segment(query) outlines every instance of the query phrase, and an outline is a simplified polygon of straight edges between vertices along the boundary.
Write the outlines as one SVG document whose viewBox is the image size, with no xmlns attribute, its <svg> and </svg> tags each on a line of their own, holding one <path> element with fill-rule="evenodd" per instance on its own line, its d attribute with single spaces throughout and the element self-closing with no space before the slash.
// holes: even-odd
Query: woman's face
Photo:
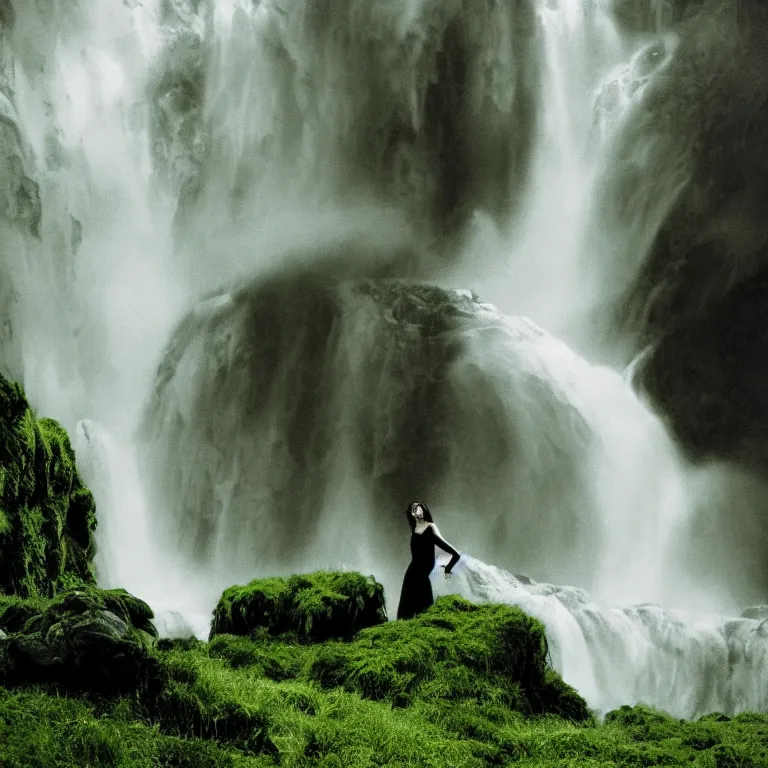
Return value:
<svg viewBox="0 0 768 768">
<path fill-rule="evenodd" d="M 415 520 L 419 521 L 424 519 L 424 513 L 421 505 L 416 504 L 412 509 L 411 512 Z"/>
</svg>

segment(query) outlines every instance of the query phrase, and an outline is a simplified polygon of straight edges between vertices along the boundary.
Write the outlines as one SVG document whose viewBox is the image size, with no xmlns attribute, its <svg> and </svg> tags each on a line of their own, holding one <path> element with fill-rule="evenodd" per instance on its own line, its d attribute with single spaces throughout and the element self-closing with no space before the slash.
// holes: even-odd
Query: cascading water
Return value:
<svg viewBox="0 0 768 768">
<path fill-rule="evenodd" d="M 434 593 L 439 595 L 458 592 L 474 602 L 498 602 L 516 605 L 545 623 L 553 666 L 582 693 L 594 708 L 603 713 L 629 702 L 648 702 L 678 717 L 691 718 L 711 712 L 763 711 L 768 695 L 768 679 L 765 674 L 768 657 L 768 622 L 755 619 L 728 619 L 700 612 L 663 610 L 657 605 L 643 604 L 627 608 L 611 607 L 593 599 L 582 589 L 532 582 L 466 556 L 463 564 L 449 582 L 439 577 L 434 580 Z"/>
<path fill-rule="evenodd" d="M 599 354 L 593 318 L 604 309 L 599 292 L 621 294 L 627 272 L 602 270 L 607 247 L 594 228 L 600 180 L 643 89 L 668 64 L 676 42 L 670 33 L 620 33 L 606 3 L 587 0 L 475 2 L 463 0 L 352 0 L 331 4 L 177 1 L 56 6 L 54 14 L 30 2 L 2 27 L 13 51 L 39 36 L 38 58 L 12 57 L 4 64 L 3 145 L 13 149 L 7 171 L 10 195 L 3 220 L 2 367 L 23 381 L 36 408 L 61 420 L 75 436 L 82 473 L 98 499 L 101 581 L 126 587 L 155 605 L 165 632 L 202 634 L 219 589 L 257 575 L 317 567 L 348 567 L 376 573 L 393 601 L 406 555 L 401 506 L 411 497 L 429 496 L 443 530 L 458 547 L 539 580 L 578 584 L 612 605 L 642 601 L 731 610 L 739 595 L 699 593 L 677 559 L 677 535 L 692 506 L 686 474 L 663 429 L 612 369 L 592 366 L 530 321 L 508 318 L 468 294 L 381 280 L 408 277 L 443 285 L 470 284 L 505 312 L 526 314 L 581 350 Z M 765 634 L 756 621 L 694 620 L 655 608 L 597 608 L 576 588 L 529 585 L 468 557 L 459 585 L 468 598 L 516 602 L 547 622 L 557 666 L 600 710 L 641 699 L 687 716 L 711 709 L 768 708 L 767 691 L 750 680 L 766 668 Z M 673 173 L 657 181 L 657 208 L 638 216 L 628 259 L 641 259 L 644 240 L 673 201 L 679 180 Z M 647 670 L 656 684 L 637 686 L 638 670 Z"/>
</svg>

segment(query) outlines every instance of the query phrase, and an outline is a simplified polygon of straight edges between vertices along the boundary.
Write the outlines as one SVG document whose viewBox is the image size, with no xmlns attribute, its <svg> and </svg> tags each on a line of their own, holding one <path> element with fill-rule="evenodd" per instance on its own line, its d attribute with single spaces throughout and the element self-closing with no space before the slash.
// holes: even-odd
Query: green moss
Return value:
<svg viewBox="0 0 768 768">
<path fill-rule="evenodd" d="M 605 718 L 605 722 L 619 725 L 633 736 L 637 741 L 660 741 L 671 737 L 677 734 L 679 730 L 679 722 L 665 713 L 643 705 L 632 707 L 626 705 L 618 709 L 608 713 Z"/>
<path fill-rule="evenodd" d="M 265 630 L 255 638 L 221 635 L 210 641 L 162 641 L 155 653 L 163 674 L 150 686 L 129 697 L 89 699 L 46 695 L 37 689 L 9 692 L 0 688 L 0 765 L 25 766 L 54 765 L 64 768 L 107 765 L 124 767 L 163 766 L 267 768 L 372 768 L 380 766 L 443 768 L 479 768 L 494 765 L 525 768 L 687 766 L 706 768 L 767 768 L 768 715 L 713 716 L 686 723 L 644 706 L 626 707 L 609 714 L 604 724 L 570 722 L 554 715 L 528 717 L 508 706 L 504 698 L 488 699 L 413 695 L 406 707 L 392 706 L 392 701 L 364 699 L 357 691 L 325 688 L 307 677 L 307 669 L 324 648 L 352 647 L 355 643 L 300 644 L 272 638 Z M 467 690 L 484 688 L 471 680 L 482 671 L 482 658 L 493 660 L 501 642 L 475 638 L 476 658 L 455 663 L 448 688 L 461 682 Z M 433 616 L 433 623 L 423 622 L 421 629 L 448 631 L 446 616 Z M 275 668 L 292 677 L 275 681 L 263 673 Z M 458 642 L 463 619 L 454 617 L 454 639 Z M 478 623 L 485 609 L 503 606 L 480 606 L 478 612 L 467 611 Z M 485 617 L 492 623 L 503 624 L 494 610 Z M 362 631 L 358 641 L 382 628 Z M 431 681 L 440 688 L 442 671 Z M 542 685 L 552 681 L 545 670 Z M 423 647 L 414 658 L 424 658 Z"/>
<path fill-rule="evenodd" d="M 547 646 L 542 624 L 515 608 L 497 605 L 476 606 L 458 597 L 440 598 L 428 612 L 408 621 L 386 623 L 363 629 L 347 641 L 299 642 L 299 630 L 307 624 L 292 624 L 292 631 L 279 633 L 287 625 L 278 616 L 291 616 L 292 595 L 317 583 L 314 576 L 265 581 L 259 589 L 238 587 L 228 590 L 217 608 L 247 625 L 254 616 L 273 618 L 246 635 L 215 635 L 209 643 L 163 641 L 158 645 L 162 669 L 161 686 L 142 697 L 146 717 L 164 732 L 181 737 L 196 736 L 231 744 L 245 754 L 267 756 L 287 765 L 344 765 L 500 765 L 525 753 L 516 734 L 526 716 L 542 712 L 563 698 L 560 709 L 576 719 L 590 721 L 585 702 L 546 665 Z M 251 615 L 234 607 L 238 604 L 251 607 Z M 360 581 L 342 573 L 350 585 Z M 259 600 L 242 600 L 256 593 Z"/>
<path fill-rule="evenodd" d="M 19 385 L 0 378 L 0 592 L 24 596 L 42 595 L 50 596 L 62 589 L 79 584 L 93 583 L 92 559 L 94 555 L 95 505 L 91 493 L 83 486 L 76 469 L 74 453 L 65 430 L 54 420 L 34 416 Z"/>
<path fill-rule="evenodd" d="M 41 614 L 49 605 L 49 601 L 43 598 L 21 598 L 13 596 L 0 595 L 0 628 L 8 634 L 21 632 L 29 621 L 34 617 Z"/>
<path fill-rule="evenodd" d="M 542 624 L 516 608 L 499 605 L 476 605 L 456 596 L 440 598 L 428 611 L 407 621 L 385 622 L 351 633 L 357 614 L 366 612 L 366 598 L 376 605 L 384 598 L 375 582 L 356 574 L 321 573 L 283 579 L 268 579 L 225 590 L 216 610 L 209 648 L 210 656 L 225 660 L 233 668 L 249 668 L 253 673 L 275 680 L 294 678 L 315 683 L 326 689 L 340 688 L 368 699 L 386 701 L 391 707 L 404 708 L 420 703 L 470 701 L 528 715 L 554 713 L 581 723 L 591 718 L 585 701 L 547 665 L 547 642 Z M 343 640 L 306 644 L 320 625 L 328 636 L 327 625 L 318 624 L 317 616 L 332 625 Z M 239 635 L 218 634 L 224 626 L 237 630 Z M 425 710 L 431 718 L 438 709 Z"/>
<path fill-rule="evenodd" d="M 25 598 L 14 596 L 0 595 L 0 628 L 9 634 L 22 632 L 29 629 L 34 622 L 36 631 L 41 627 L 46 628 L 65 619 L 73 619 L 84 614 L 108 611 L 130 626 L 153 638 L 157 636 L 157 631 L 152 622 L 154 615 L 148 604 L 122 589 L 102 590 L 90 584 L 62 591 L 52 598 L 35 597 Z"/>
<path fill-rule="evenodd" d="M 293 577 L 286 580 L 281 578 L 256 579 L 245 586 L 233 586 L 224 591 L 215 609 L 210 638 L 223 634 L 246 635 L 260 628 L 265 629 L 272 637 L 293 632 L 300 642 L 320 642 L 330 638 L 349 637 L 359 630 L 385 621 L 383 587 L 372 578 L 353 572 L 319 572 Z"/>
<path fill-rule="evenodd" d="M 24 598 L 0 596 L 0 629 L 9 636 L 0 642 L 0 685 L 16 688 L 34 684 L 48 686 L 58 691 L 81 692 L 97 695 L 142 690 L 155 683 L 159 672 L 159 664 L 151 653 L 157 633 L 151 621 L 153 613 L 147 604 L 121 589 L 101 590 L 91 585 L 57 594 L 54 598 Z"/>
<path fill-rule="evenodd" d="M 456 596 L 439 598 L 428 611 L 408 621 L 391 622 L 361 631 L 350 643 L 327 643 L 318 649 L 307 670 L 307 677 L 326 687 L 340 686 L 368 698 L 388 701 L 397 706 L 407 706 L 410 702 L 442 700 L 454 702 L 463 700 L 502 705 L 511 710 L 528 714 L 556 712 L 580 721 L 588 720 L 589 714 L 585 701 L 552 670 L 546 666 L 547 646 L 543 625 L 517 608 L 500 605 L 476 605 Z"/>
<path fill-rule="evenodd" d="M 222 659 L 209 657 L 205 645 L 187 651 L 175 650 L 160 654 L 168 678 L 162 690 L 146 703 L 146 717 L 159 725 L 162 732 L 186 737 L 199 736 L 233 746 L 247 755 L 270 757 L 281 765 L 297 766 L 332 765 L 337 757 L 341 766 L 408 765 L 476 767 L 487 765 L 487 758 L 497 752 L 493 746 L 474 740 L 460 739 L 415 712 L 405 712 L 340 690 L 325 692 L 312 683 L 299 680 L 274 681 L 263 677 L 256 667 L 233 668 Z M 313 647 L 299 646 L 297 653 L 313 653 Z"/>
<path fill-rule="evenodd" d="M 297 647 L 274 642 L 263 636 L 255 639 L 231 635 L 218 635 L 209 642 L 208 651 L 211 657 L 225 659 L 232 668 L 248 667 L 262 675 L 274 680 L 282 680 L 297 677 L 300 672 L 304 656 Z"/>
</svg>

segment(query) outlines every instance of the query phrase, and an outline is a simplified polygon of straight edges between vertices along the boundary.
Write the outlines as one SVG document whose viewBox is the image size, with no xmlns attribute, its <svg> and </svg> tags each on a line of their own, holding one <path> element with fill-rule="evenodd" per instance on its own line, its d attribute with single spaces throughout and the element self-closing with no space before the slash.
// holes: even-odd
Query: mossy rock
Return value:
<svg viewBox="0 0 768 768">
<path fill-rule="evenodd" d="M 15 596 L 0 595 L 0 629 L 9 634 L 21 632 L 30 619 L 41 614 L 47 607 L 50 601 L 44 598 L 22 598 Z"/>
<path fill-rule="evenodd" d="M 30 683 L 63 685 L 67 690 L 99 692 L 133 690 L 143 682 L 156 665 L 150 652 L 157 633 L 151 621 L 153 614 L 148 605 L 122 589 L 102 590 L 92 587 L 64 591 L 51 600 L 41 599 L 0 598 L 0 627 L 7 635 L 0 643 L 0 681 L 12 687 Z"/>
<path fill-rule="evenodd" d="M 547 665 L 548 648 L 543 625 L 517 608 L 501 605 L 476 605 L 456 596 L 439 598 L 429 610 L 410 620 L 393 622 L 364 630 L 350 643 L 328 643 L 319 648 L 307 671 L 308 678 L 327 688 L 340 687 L 374 700 L 388 700 L 395 706 L 406 706 L 418 700 L 437 701 L 468 700 L 499 703 L 523 714 L 555 713 L 576 721 L 585 721 L 591 718 L 586 702 Z"/>
<path fill-rule="evenodd" d="M 383 587 L 372 576 L 366 577 L 356 572 L 331 572 L 320 571 L 309 574 L 293 576 L 287 579 L 277 577 L 255 580 L 244 586 L 232 586 L 224 591 L 215 609 L 210 638 L 223 634 L 245 635 L 264 628 L 272 637 L 292 633 L 299 642 L 321 642 L 328 639 L 350 637 L 360 630 L 386 621 Z"/>
<path fill-rule="evenodd" d="M 609 712 L 605 716 L 605 723 L 619 726 L 630 732 L 636 741 L 660 741 L 680 735 L 679 721 L 667 714 L 645 705 L 639 705 L 633 706 L 625 705 Z"/>
<path fill-rule="evenodd" d="M 92 494 L 83 485 L 76 469 L 74 454 L 66 431 L 53 419 L 35 417 L 20 386 L 0 376 L 0 592 L 27 597 L 38 595 L 50 597 L 60 590 L 79 585 L 95 583 L 92 565 L 95 548 L 94 534 L 96 526 L 95 505 Z"/>
</svg>

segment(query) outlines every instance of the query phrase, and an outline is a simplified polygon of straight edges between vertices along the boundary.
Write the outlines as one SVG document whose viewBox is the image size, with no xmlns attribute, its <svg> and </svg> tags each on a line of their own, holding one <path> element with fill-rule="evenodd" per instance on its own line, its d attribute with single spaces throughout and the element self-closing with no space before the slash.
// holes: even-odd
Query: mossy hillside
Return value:
<svg viewBox="0 0 768 768">
<path fill-rule="evenodd" d="M 75 456 L 65 430 L 52 419 L 35 417 L 20 386 L 0 377 L 0 592 L 24 597 L 37 595 L 50 596 L 65 588 L 94 581 L 92 562 L 95 550 L 94 535 L 96 526 L 95 507 L 92 495 L 82 484 L 75 465 Z"/>
<path fill-rule="evenodd" d="M 395 709 L 385 703 L 364 700 L 357 694 L 338 689 L 326 691 L 313 682 L 299 679 L 276 681 L 262 676 L 260 669 L 249 667 L 233 668 L 222 658 L 211 658 L 205 643 L 159 652 L 168 680 L 157 695 L 143 699 L 147 721 L 158 724 L 162 732 L 183 737 L 196 736 L 231 745 L 245 754 L 267 756 L 281 765 L 325 765 L 326 759 L 339 766 L 406 765 L 485 766 L 499 753 L 495 745 L 475 740 L 459 739 L 416 711 Z M 298 654 L 312 653 L 313 646 L 297 645 Z"/>
<path fill-rule="evenodd" d="M 327 643 L 316 652 L 305 674 L 325 687 L 341 686 L 368 698 L 386 700 L 400 707 L 417 700 L 434 702 L 468 700 L 481 703 L 498 704 L 527 715 L 551 712 L 582 721 L 589 719 L 586 702 L 548 666 L 548 648 L 543 625 L 517 608 L 503 605 L 476 605 L 456 596 L 442 597 L 427 611 L 408 621 L 391 622 L 362 631 L 351 643 Z"/>
<path fill-rule="evenodd" d="M 473 606 L 457 597 L 447 597 L 415 619 L 367 628 L 347 642 L 299 643 L 294 632 L 275 637 L 263 626 L 247 636 L 217 635 L 211 640 L 160 640 L 149 653 L 156 664 L 137 674 L 132 690 L 121 696 L 108 689 L 78 694 L 60 685 L 43 689 L 27 684 L 8 692 L 0 687 L 0 766 L 144 766 L 338 768 L 391 766 L 479 768 L 483 766 L 699 766 L 703 768 L 767 768 L 768 715 L 714 716 L 689 724 L 644 707 L 624 708 L 608 715 L 603 726 L 588 718 L 580 723 L 552 714 L 529 716 L 536 702 L 526 691 L 541 691 L 551 687 L 583 707 L 583 702 L 546 663 L 546 640 L 538 622 L 516 609 L 494 605 Z M 40 622 L 40 607 L 67 606 L 74 613 L 111 608 L 133 622 L 148 621 L 148 607 L 121 590 L 98 591 L 80 590 L 53 601 L 4 599 L 0 612 L 6 627 L 34 631 Z M 329 653 L 338 679 L 317 676 L 327 674 Z M 385 634 L 390 627 L 403 634 Z"/>
<path fill-rule="evenodd" d="M 517 609 L 496 605 L 475 606 L 457 597 L 440 598 L 423 616 L 364 629 L 349 642 L 299 643 L 291 633 L 273 637 L 264 627 L 248 636 L 218 635 L 207 643 L 194 640 L 159 641 L 162 686 L 140 697 L 148 721 L 157 723 L 163 732 L 179 736 L 193 735 L 228 743 L 249 754 L 265 754 L 292 765 L 322 765 L 322 760 L 335 753 L 345 765 L 500 765 L 520 755 L 519 728 L 533 713 L 556 712 L 585 724 L 592 722 L 583 699 L 546 664 L 546 639 L 540 624 Z"/>
<path fill-rule="evenodd" d="M 211 634 L 213 654 L 230 659 L 234 666 L 251 666 L 276 680 L 291 676 L 316 682 L 325 687 L 341 687 L 370 699 L 383 699 L 402 707 L 414 700 L 473 699 L 484 702 L 500 702 L 512 710 L 527 714 L 555 712 L 580 721 L 590 717 L 585 703 L 547 664 L 547 642 L 542 624 L 516 608 L 499 605 L 478 606 L 457 597 L 442 598 L 426 612 L 407 622 L 384 622 L 382 587 L 373 580 L 356 573 L 320 572 L 283 579 L 262 579 L 227 589 L 215 608 Z M 328 642 L 310 654 L 275 654 L 268 638 L 288 635 L 302 643 L 341 637 L 348 642 Z M 237 641 L 232 635 L 250 635 L 255 642 Z"/>
<path fill-rule="evenodd" d="M 383 587 L 372 577 L 367 577 L 355 572 L 333 572 L 320 571 L 309 574 L 292 576 L 287 579 L 277 577 L 254 580 L 244 586 L 233 586 L 224 591 L 215 609 L 209 638 L 222 634 L 246 635 L 262 627 L 272 636 L 293 632 L 300 642 L 319 642 L 332 638 L 349 637 L 360 630 L 386 621 Z"/>
<path fill-rule="evenodd" d="M 679 721 L 644 707 L 625 708 L 609 715 L 603 725 L 582 726 L 554 717 L 526 719 L 518 715 L 492 721 L 484 738 L 466 738 L 457 727 L 460 716 L 431 723 L 417 710 L 393 709 L 382 702 L 371 702 L 341 691 L 322 693 L 312 688 L 251 677 L 242 670 L 225 673 L 241 677 L 239 702 L 260 725 L 250 746 L 229 739 L 223 728 L 206 730 L 203 737 L 182 721 L 176 724 L 185 735 L 179 736 L 143 715 L 135 699 L 121 698 L 95 703 L 79 697 L 50 696 L 39 690 L 9 691 L 0 688 L 0 766 L 80 768 L 112 765 L 118 768 L 268 768 L 372 768 L 376 766 L 446 768 L 496 765 L 521 768 L 688 766 L 699 768 L 765 768 L 768 715 L 744 714 L 734 718 L 706 717 L 696 722 Z M 505 744 L 503 751 L 490 741 Z M 175 650 L 177 657 L 191 651 Z"/>
<path fill-rule="evenodd" d="M 16 768 L 39 768 L 43 766 L 55 766 L 59 768 L 100 768 L 108 766 L 127 768 L 265 768 L 275 764 L 271 759 L 246 756 L 229 746 L 197 738 L 182 738 L 161 733 L 156 727 L 137 719 L 133 702 L 119 698 L 99 709 L 85 698 L 53 696 L 39 690 L 9 691 L 0 688 L 0 765 Z"/>
</svg>

